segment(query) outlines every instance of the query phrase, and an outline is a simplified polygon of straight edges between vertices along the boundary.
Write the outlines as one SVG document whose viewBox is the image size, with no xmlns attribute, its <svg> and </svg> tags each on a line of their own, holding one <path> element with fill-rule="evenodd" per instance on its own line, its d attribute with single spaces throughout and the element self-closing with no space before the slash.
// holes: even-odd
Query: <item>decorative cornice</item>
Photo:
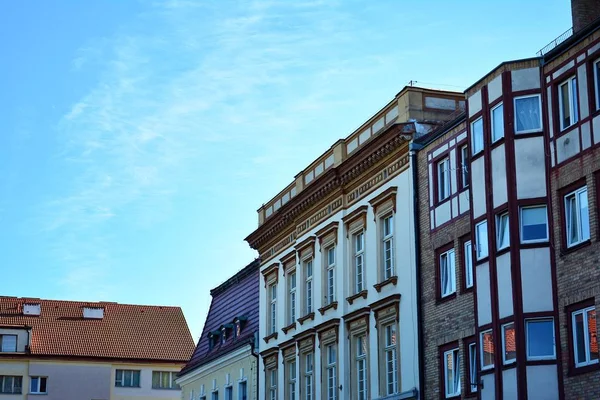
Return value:
<svg viewBox="0 0 600 400">
<path fill-rule="evenodd" d="M 261 272 L 263 276 L 265 284 L 265 288 L 269 279 L 269 277 L 274 274 L 275 278 L 274 280 L 277 284 L 278 280 L 278 272 L 280 264 L 278 260 L 270 265 Z"/>
<path fill-rule="evenodd" d="M 296 252 L 294 251 L 292 251 L 280 258 L 280 261 L 281 263 L 284 267 L 284 273 L 285 271 L 285 266 L 289 263 L 293 261 L 296 262 Z"/>
<path fill-rule="evenodd" d="M 347 314 L 342 317 L 344 320 L 346 324 L 348 324 L 356 320 L 370 316 L 371 310 L 369 307 L 364 307 Z"/>
<path fill-rule="evenodd" d="M 377 218 L 377 208 L 388 201 L 392 201 L 392 208 L 394 213 L 396 213 L 396 199 L 398 190 L 397 186 L 392 186 L 387 189 L 377 196 L 369 201 L 369 203 L 373 209 L 374 214 L 374 218 Z"/>
<path fill-rule="evenodd" d="M 295 247 L 295 251 L 297 254 L 301 254 L 306 249 L 310 248 L 314 255 L 314 249 L 316 238 L 316 236 L 312 235 L 296 245 Z"/>
<path fill-rule="evenodd" d="M 310 319 L 310 320 L 314 320 L 315 314 L 316 313 L 312 312 L 304 316 L 297 319 L 298 323 L 301 325 L 303 325 L 303 323 Z"/>
<path fill-rule="evenodd" d="M 366 226 L 366 217 L 368 210 L 368 205 L 363 205 L 354 210 L 342 218 L 345 226 L 348 238 L 348 227 L 354 222 L 361 219 L 364 226 Z"/>
<path fill-rule="evenodd" d="M 267 343 L 272 339 L 277 339 L 278 333 L 276 332 L 273 333 L 263 338 L 266 344 Z"/>
<path fill-rule="evenodd" d="M 334 221 L 326 225 L 315 233 L 315 234 L 318 239 L 320 248 L 321 250 L 322 243 L 324 238 L 329 235 L 333 233 L 334 239 L 334 243 L 337 244 L 337 234 L 339 223 L 338 221 Z"/>
<path fill-rule="evenodd" d="M 258 249 L 291 224 L 303 212 L 324 198 L 336 189 L 353 181 L 378 162 L 385 158 L 412 138 L 415 132 L 414 123 L 410 122 L 391 125 L 353 154 L 338 167 L 334 167 L 324 173 L 282 207 L 262 225 L 245 239 L 253 249 Z"/>
<path fill-rule="evenodd" d="M 289 333 L 287 332 L 293 329 L 295 330 L 296 328 L 296 322 L 294 322 L 283 328 L 281 329 L 285 335 L 286 334 Z"/>
<path fill-rule="evenodd" d="M 323 307 L 318 309 L 318 310 L 321 315 L 324 315 L 326 311 L 332 309 L 337 311 L 338 303 L 339 302 L 335 301 Z"/>
<path fill-rule="evenodd" d="M 338 318 L 335 318 L 328 320 L 314 327 L 315 330 L 318 334 L 327 330 L 333 327 L 336 327 L 340 325 L 340 319 Z"/>
<path fill-rule="evenodd" d="M 375 302 L 370 305 L 369 306 L 370 309 L 374 311 L 378 311 L 380 309 L 396 303 L 399 303 L 401 296 L 400 294 L 395 294 L 388 296 L 385 298 Z"/>
</svg>

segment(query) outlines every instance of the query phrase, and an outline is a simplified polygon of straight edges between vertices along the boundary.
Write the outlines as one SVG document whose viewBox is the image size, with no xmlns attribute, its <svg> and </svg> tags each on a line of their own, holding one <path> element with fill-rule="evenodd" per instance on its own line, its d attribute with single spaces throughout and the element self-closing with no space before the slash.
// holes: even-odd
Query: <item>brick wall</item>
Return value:
<svg viewBox="0 0 600 400">
<path fill-rule="evenodd" d="M 596 19 L 600 17 L 600 2 L 597 0 L 571 0 L 572 21 L 574 33 L 580 30 L 596 20 Z"/>
<path fill-rule="evenodd" d="M 472 289 L 466 292 L 463 289 L 464 274 L 462 245 L 461 238 L 470 233 L 469 218 L 468 212 L 441 228 L 431 232 L 430 227 L 428 170 L 427 165 L 427 153 L 465 129 L 463 124 L 439 137 L 418 153 L 418 174 L 420 214 L 420 240 L 421 264 L 419 269 L 421 276 L 423 331 L 425 380 L 424 399 L 439 399 L 444 386 L 440 379 L 440 359 L 439 350 L 440 346 L 458 340 L 461 360 L 461 376 L 463 399 L 468 379 L 465 375 L 465 362 L 468 362 L 468 351 L 463 344 L 463 339 L 475 335 L 474 303 L 473 298 L 474 294 Z M 436 282 L 436 250 L 453 242 L 456 255 L 457 285 L 457 294 L 455 298 L 439 302 L 437 294 L 438 286 Z"/>
<path fill-rule="evenodd" d="M 554 226 L 554 244 L 556 251 L 557 284 L 559 303 L 560 344 L 562 351 L 563 372 L 565 391 L 565 399 L 600 399 L 600 368 L 593 371 L 577 375 L 570 374 L 569 369 L 573 362 L 569 347 L 569 333 L 568 324 L 570 316 L 564 308 L 568 306 L 590 298 L 595 298 L 597 316 L 600 309 L 600 251 L 597 200 L 598 187 L 596 187 L 595 172 L 600 170 L 600 147 L 554 170 L 551 175 L 552 210 Z M 589 244 L 572 252 L 565 252 L 565 246 L 562 239 L 562 232 L 564 225 L 560 212 L 565 203 L 559 193 L 560 189 L 578 181 L 584 177 L 587 185 L 590 222 L 590 233 L 591 239 Z"/>
</svg>

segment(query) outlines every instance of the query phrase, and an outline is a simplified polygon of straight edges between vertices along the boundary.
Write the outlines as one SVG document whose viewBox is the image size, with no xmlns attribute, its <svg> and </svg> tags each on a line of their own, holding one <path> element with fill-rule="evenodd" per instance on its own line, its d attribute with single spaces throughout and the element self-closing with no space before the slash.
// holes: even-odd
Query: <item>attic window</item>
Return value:
<svg viewBox="0 0 600 400">
<path fill-rule="evenodd" d="M 83 318 L 86 319 L 103 319 L 104 315 L 104 309 L 100 308 L 84 307 L 83 310 Z"/>
<path fill-rule="evenodd" d="M 24 304 L 23 307 L 23 314 L 26 315 L 39 316 L 41 313 L 41 305 L 39 304 L 34 304 L 30 303 L 28 304 Z"/>
<path fill-rule="evenodd" d="M 225 344 L 225 343 L 227 339 L 227 331 L 226 327 L 223 327 L 221 330 L 221 344 Z"/>
<path fill-rule="evenodd" d="M 239 337 L 241 335 L 241 331 L 243 327 L 246 323 L 247 321 L 247 317 L 245 316 L 239 316 L 241 317 L 237 317 L 234 319 L 235 331 L 235 337 Z"/>
</svg>

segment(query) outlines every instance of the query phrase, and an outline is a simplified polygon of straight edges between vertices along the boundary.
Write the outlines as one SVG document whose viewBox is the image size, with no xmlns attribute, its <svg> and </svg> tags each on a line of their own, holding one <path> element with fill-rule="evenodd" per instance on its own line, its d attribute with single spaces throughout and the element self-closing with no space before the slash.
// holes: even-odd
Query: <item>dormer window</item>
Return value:
<svg viewBox="0 0 600 400">
<path fill-rule="evenodd" d="M 41 306 L 42 305 L 38 304 L 27 303 L 23 305 L 23 314 L 25 315 L 38 316 L 41 314 Z"/>
<path fill-rule="evenodd" d="M 83 318 L 86 319 L 103 319 L 104 315 L 104 308 L 96 307 L 84 307 L 83 310 Z"/>
<path fill-rule="evenodd" d="M 0 335 L 0 351 L 3 352 L 16 352 L 17 350 L 17 335 Z"/>
<path fill-rule="evenodd" d="M 221 344 L 225 344 L 225 343 L 227 339 L 227 331 L 226 327 L 223 327 L 221 330 Z"/>
</svg>

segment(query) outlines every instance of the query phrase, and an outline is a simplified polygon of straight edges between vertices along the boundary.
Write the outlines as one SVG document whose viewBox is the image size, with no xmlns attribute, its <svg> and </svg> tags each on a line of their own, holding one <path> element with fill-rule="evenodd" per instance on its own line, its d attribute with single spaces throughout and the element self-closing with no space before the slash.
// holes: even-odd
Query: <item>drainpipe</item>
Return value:
<svg viewBox="0 0 600 400">
<path fill-rule="evenodd" d="M 418 332 L 417 336 L 419 360 L 419 382 L 418 399 L 424 399 L 425 378 L 424 377 L 425 373 L 424 360 L 425 362 L 423 336 L 422 304 L 421 297 L 421 281 L 420 268 L 421 264 L 420 237 L 418 182 L 417 156 L 417 152 L 423 148 L 423 146 L 412 141 L 409 146 L 409 152 L 412 171 L 413 201 L 413 214 L 415 238 L 414 240 L 415 250 L 415 263 L 416 277 L 415 282 L 416 286 L 417 310 Z"/>
<path fill-rule="evenodd" d="M 256 359 L 256 371 L 255 375 L 257 380 L 256 379 L 255 399 L 258 400 L 259 398 L 259 368 L 260 364 L 259 355 L 255 350 L 257 346 L 258 340 L 258 332 L 255 332 L 253 339 L 250 342 L 251 349 L 251 353 Z"/>
</svg>

